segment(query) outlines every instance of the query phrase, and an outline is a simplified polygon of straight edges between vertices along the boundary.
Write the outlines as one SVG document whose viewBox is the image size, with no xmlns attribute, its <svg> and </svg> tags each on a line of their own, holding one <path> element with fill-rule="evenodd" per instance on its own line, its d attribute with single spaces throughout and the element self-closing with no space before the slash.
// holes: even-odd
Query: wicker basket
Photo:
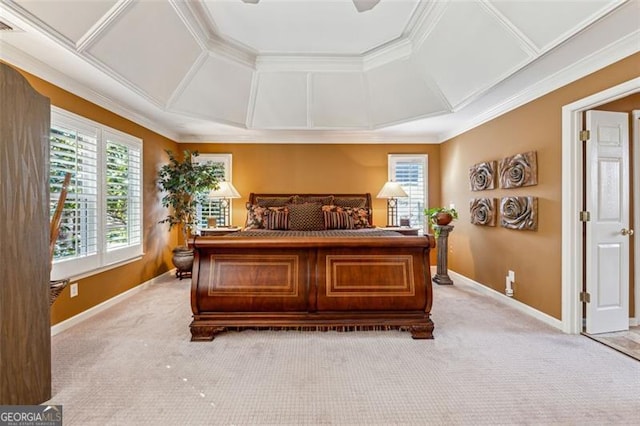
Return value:
<svg viewBox="0 0 640 426">
<path fill-rule="evenodd" d="M 60 280 L 50 281 L 50 306 L 52 305 L 60 294 L 69 283 L 69 279 L 64 279 Z"/>
</svg>

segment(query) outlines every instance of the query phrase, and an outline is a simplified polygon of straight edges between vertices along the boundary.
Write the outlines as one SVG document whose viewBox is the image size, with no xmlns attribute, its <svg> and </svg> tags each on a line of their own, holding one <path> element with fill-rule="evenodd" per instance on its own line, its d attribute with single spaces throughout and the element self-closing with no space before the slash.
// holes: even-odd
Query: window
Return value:
<svg viewBox="0 0 640 426">
<path fill-rule="evenodd" d="M 59 236 L 54 249 L 54 262 L 51 279 L 66 278 L 82 274 L 142 255 L 142 201 L 141 184 L 142 162 L 142 141 L 131 136 L 54 107 L 52 108 L 50 142 L 50 212 L 52 216 L 58 202 L 65 174 L 70 171 L 71 179 L 63 209 Z"/>
<path fill-rule="evenodd" d="M 398 209 L 398 218 L 410 218 L 410 226 L 425 230 L 425 225 L 424 210 L 427 205 L 428 195 L 428 182 L 427 178 L 428 164 L 428 155 L 398 154 L 390 154 L 388 157 L 388 172 L 389 180 L 399 183 L 408 195 L 406 198 L 399 198 L 397 203 Z"/>
<path fill-rule="evenodd" d="M 215 218 L 218 225 L 224 222 L 225 209 L 223 207 L 223 200 L 219 199 L 215 199 L 207 197 L 205 202 L 198 206 L 199 227 L 204 228 L 208 227 L 207 218 Z M 220 170 L 219 181 L 230 181 L 232 175 L 231 171 L 232 161 L 232 154 L 201 154 L 193 159 L 194 161 L 200 163 L 218 163 L 222 165 Z M 231 204 L 231 199 L 227 201 Z"/>
</svg>

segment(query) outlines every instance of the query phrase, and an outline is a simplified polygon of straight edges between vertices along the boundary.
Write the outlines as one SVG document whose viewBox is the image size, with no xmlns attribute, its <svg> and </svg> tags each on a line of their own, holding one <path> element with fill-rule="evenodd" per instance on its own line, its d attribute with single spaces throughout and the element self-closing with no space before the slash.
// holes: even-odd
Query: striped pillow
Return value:
<svg viewBox="0 0 640 426">
<path fill-rule="evenodd" d="M 289 229 L 288 224 L 288 211 L 284 210 L 278 210 L 280 211 L 273 210 L 269 210 L 267 213 L 265 223 L 265 228 L 271 230 L 285 230 Z"/>
<path fill-rule="evenodd" d="M 326 229 L 354 229 L 354 222 L 350 214 L 346 212 L 340 211 L 327 211 L 323 211 L 325 225 Z"/>
<path fill-rule="evenodd" d="M 344 212 L 351 218 L 353 229 L 369 228 L 373 226 L 369 222 L 370 213 L 368 209 L 362 208 L 358 208 L 344 207 L 333 205 L 326 205 L 322 207 L 322 212 Z"/>
</svg>

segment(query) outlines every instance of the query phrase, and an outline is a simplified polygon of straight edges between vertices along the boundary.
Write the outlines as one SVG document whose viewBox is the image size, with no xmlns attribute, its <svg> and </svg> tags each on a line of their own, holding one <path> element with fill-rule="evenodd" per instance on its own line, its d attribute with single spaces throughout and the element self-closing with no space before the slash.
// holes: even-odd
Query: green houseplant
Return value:
<svg viewBox="0 0 640 426">
<path fill-rule="evenodd" d="M 432 225 L 447 225 L 453 220 L 458 219 L 458 213 L 455 208 L 437 207 L 433 207 L 424 210 L 424 213 L 429 223 L 434 231 L 434 234 L 436 238 L 439 236 L 439 230 Z"/>
<path fill-rule="evenodd" d="M 158 186 L 165 193 L 162 198 L 162 205 L 170 209 L 169 214 L 159 223 L 168 223 L 170 231 L 175 225 L 180 227 L 183 244 L 173 250 L 173 260 L 179 274 L 190 271 L 193 261 L 193 251 L 187 246 L 188 236 L 194 233 L 198 223 L 198 204 L 204 201 L 209 191 L 218 189 L 221 172 L 221 165 L 217 163 L 198 163 L 193 160 L 200 154 L 196 151 L 192 152 L 188 150 L 183 151 L 182 158 L 178 158 L 171 150 L 165 150 L 169 157 L 169 163 L 163 165 L 158 172 Z"/>
</svg>

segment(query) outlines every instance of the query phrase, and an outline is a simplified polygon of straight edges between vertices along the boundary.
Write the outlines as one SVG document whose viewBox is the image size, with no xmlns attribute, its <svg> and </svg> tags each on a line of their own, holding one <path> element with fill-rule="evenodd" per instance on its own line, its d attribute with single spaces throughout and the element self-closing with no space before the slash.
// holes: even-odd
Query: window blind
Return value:
<svg viewBox="0 0 640 426">
<path fill-rule="evenodd" d="M 208 227 L 207 218 L 215 218 L 218 224 L 224 223 L 224 210 L 222 206 L 222 200 L 211 198 L 207 194 L 203 194 L 204 202 L 198 205 L 199 228 L 204 228 Z M 201 154 L 194 159 L 199 163 L 210 163 L 223 165 L 217 171 L 217 176 L 220 181 L 230 181 L 232 158 L 232 154 Z M 227 201 L 231 204 L 231 199 Z"/>
<path fill-rule="evenodd" d="M 140 176 L 141 172 L 140 149 L 120 142 L 116 142 L 108 139 L 106 147 L 106 237 L 107 251 L 133 244 L 139 244 L 141 240 L 141 209 Z"/>
<path fill-rule="evenodd" d="M 397 203 L 398 215 L 399 219 L 408 218 L 410 222 L 410 226 L 425 230 L 425 225 L 424 210 L 427 203 L 427 155 L 420 155 L 391 154 L 388 159 L 389 169 L 389 179 L 399 183 L 408 195 L 406 198 L 399 198 Z"/>
<path fill-rule="evenodd" d="M 71 128 L 63 124 L 52 126 L 50 142 L 50 212 L 52 216 L 59 199 L 63 181 L 66 172 L 71 172 L 71 179 L 62 213 L 59 237 L 54 250 L 54 260 L 85 257 L 97 253 L 98 247 L 97 237 L 98 215 L 97 207 L 98 153 L 97 129 L 80 130 Z"/>
<path fill-rule="evenodd" d="M 71 179 L 62 213 L 60 232 L 54 248 L 54 262 L 51 279 L 68 278 L 96 270 L 109 265 L 142 255 L 142 140 L 52 106 L 50 140 L 50 212 L 52 216 L 58 202 L 65 174 L 70 171 Z"/>
</svg>

